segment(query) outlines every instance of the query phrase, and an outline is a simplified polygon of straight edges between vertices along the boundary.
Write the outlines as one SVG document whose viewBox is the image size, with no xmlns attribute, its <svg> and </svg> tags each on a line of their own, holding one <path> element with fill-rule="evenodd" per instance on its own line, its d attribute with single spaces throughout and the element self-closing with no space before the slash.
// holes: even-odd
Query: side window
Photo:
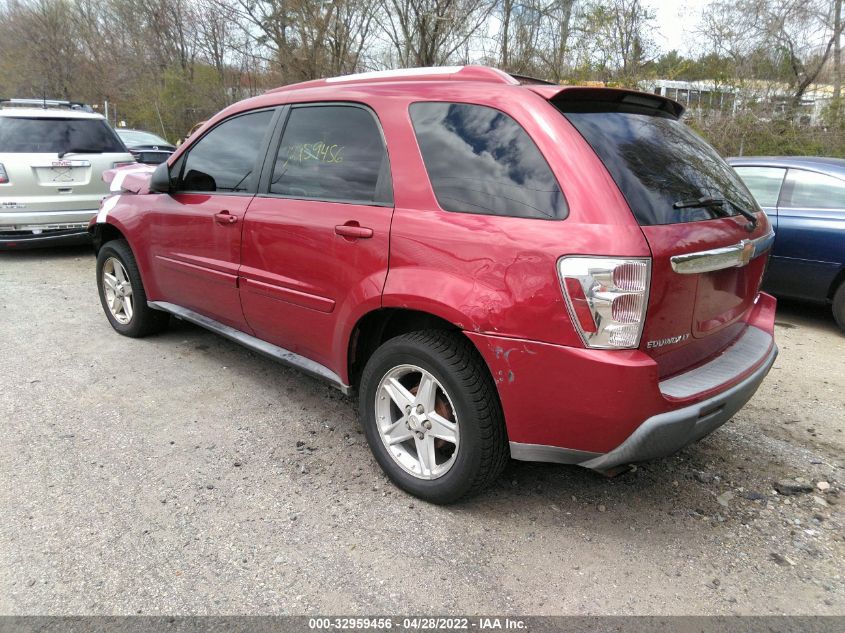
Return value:
<svg viewBox="0 0 845 633">
<path fill-rule="evenodd" d="M 530 218 L 559 219 L 567 215 L 566 202 L 551 169 L 530 137 L 511 117 L 493 108 L 475 105 L 433 102 L 411 104 L 410 112 L 417 139 L 434 192 L 441 207 L 448 211 Z"/>
<path fill-rule="evenodd" d="M 258 112 L 236 116 L 218 125 L 205 135 L 188 150 L 177 188 L 181 191 L 208 192 L 250 192 L 255 175 L 256 161 L 273 114 L 272 109 Z"/>
<path fill-rule="evenodd" d="M 297 198 L 347 202 L 391 204 L 393 199 L 388 159 L 380 130 L 373 116 L 369 111 L 356 106 L 328 105 L 326 106 L 292 107 L 280 144 L 269 189 L 269 193 Z"/>
<path fill-rule="evenodd" d="M 734 168 L 761 207 L 777 207 L 779 197 L 786 170 L 784 168 L 764 167 L 738 166 Z"/>
<path fill-rule="evenodd" d="M 786 191 L 790 193 L 785 196 L 784 207 L 801 208 L 840 209 L 845 208 L 845 181 L 825 174 L 796 169 L 790 169 L 786 179 Z"/>
</svg>

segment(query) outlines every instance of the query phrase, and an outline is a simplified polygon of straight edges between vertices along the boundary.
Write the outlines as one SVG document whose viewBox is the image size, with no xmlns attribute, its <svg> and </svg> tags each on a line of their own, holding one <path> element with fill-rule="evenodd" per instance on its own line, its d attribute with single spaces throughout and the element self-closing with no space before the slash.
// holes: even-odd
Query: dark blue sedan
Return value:
<svg viewBox="0 0 845 633">
<path fill-rule="evenodd" d="M 776 237 L 768 270 L 764 282 L 765 289 L 780 296 L 832 304 L 834 317 L 841 328 L 845 331 L 845 159 L 810 157 L 744 157 L 728 159 L 766 213 L 775 229 Z"/>
</svg>

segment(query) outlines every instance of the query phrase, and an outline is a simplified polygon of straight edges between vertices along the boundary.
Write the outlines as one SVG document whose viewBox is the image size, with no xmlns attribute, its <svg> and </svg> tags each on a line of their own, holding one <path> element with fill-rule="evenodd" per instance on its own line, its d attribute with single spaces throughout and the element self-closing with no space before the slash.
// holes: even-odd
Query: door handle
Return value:
<svg viewBox="0 0 845 633">
<path fill-rule="evenodd" d="M 233 224 L 238 221 L 238 217 L 232 214 L 228 210 L 224 210 L 214 215 L 215 221 L 220 224 L 226 225 L 229 224 Z"/>
<path fill-rule="evenodd" d="M 366 227 L 362 227 L 356 222 L 349 222 L 345 224 L 335 226 L 335 233 L 340 236 L 353 239 L 367 239 L 373 237 L 373 229 Z"/>
</svg>

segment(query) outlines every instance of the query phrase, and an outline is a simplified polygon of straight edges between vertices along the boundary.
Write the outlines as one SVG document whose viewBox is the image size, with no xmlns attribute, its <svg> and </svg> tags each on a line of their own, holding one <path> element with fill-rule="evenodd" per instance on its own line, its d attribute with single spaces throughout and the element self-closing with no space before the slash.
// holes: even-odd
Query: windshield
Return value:
<svg viewBox="0 0 845 633">
<path fill-rule="evenodd" d="M 737 175 L 715 150 L 685 125 L 671 117 L 625 112 L 564 112 L 565 116 L 578 130 L 601 159 L 624 196 L 640 225 L 658 225 L 705 220 L 739 213 L 739 209 L 751 213 L 760 211 L 753 198 Z M 703 198 L 711 200 L 701 207 L 692 203 Z"/>
<path fill-rule="evenodd" d="M 94 153 L 126 153 L 122 143 L 105 121 L 100 119 L 60 118 L 31 118 L 2 116 L 0 120 L 0 153 L 58 153 L 76 149 L 82 149 Z"/>
<path fill-rule="evenodd" d="M 167 141 L 149 132 L 136 130 L 117 129 L 117 133 L 126 144 L 130 146 L 145 145 L 170 145 Z"/>
</svg>

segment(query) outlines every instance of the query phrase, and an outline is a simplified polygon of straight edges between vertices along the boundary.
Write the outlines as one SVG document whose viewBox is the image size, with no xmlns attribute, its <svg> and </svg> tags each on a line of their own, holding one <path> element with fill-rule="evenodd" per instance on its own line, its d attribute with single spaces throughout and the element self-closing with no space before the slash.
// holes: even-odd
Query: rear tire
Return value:
<svg viewBox="0 0 845 633">
<path fill-rule="evenodd" d="M 102 307 L 112 327 L 120 334 L 130 337 L 141 337 L 164 330 L 169 324 L 169 314 L 149 308 L 138 267 L 131 249 L 125 240 L 113 240 L 103 245 L 98 254 L 96 268 L 98 291 Z"/>
<path fill-rule="evenodd" d="M 845 281 L 840 283 L 840 284 L 833 297 L 832 306 L 832 310 L 834 318 L 839 327 L 845 332 Z"/>
<path fill-rule="evenodd" d="M 478 493 L 495 481 L 507 463 L 509 455 L 504 419 L 495 386 L 486 365 L 470 341 L 459 334 L 447 331 L 429 330 L 410 333 L 390 339 L 377 349 L 367 363 L 362 374 L 359 405 L 361 422 L 370 447 L 381 468 L 398 487 L 415 496 L 435 504 L 447 504 Z"/>
</svg>

